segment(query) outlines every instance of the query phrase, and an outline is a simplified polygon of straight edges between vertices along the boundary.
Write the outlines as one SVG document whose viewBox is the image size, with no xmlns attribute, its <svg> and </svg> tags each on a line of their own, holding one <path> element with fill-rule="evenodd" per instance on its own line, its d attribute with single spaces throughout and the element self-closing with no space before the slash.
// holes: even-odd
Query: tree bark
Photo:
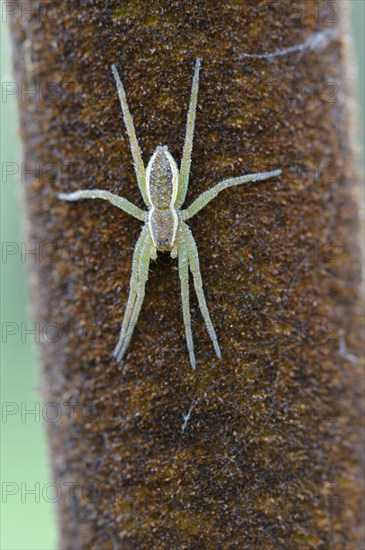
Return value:
<svg viewBox="0 0 365 550">
<path fill-rule="evenodd" d="M 63 491 L 59 500 L 60 548 L 74 548 L 274 548 L 360 548 L 359 436 L 361 421 L 361 315 L 358 296 L 360 275 L 356 178 L 351 120 L 351 84 L 348 74 L 347 3 L 309 1 L 302 3 L 245 0 L 221 2 L 127 1 L 20 1 L 7 4 L 11 23 L 24 145 L 29 239 L 40 253 L 31 267 L 35 319 L 44 336 L 41 348 L 44 399 L 62 410 L 59 421 L 48 425 L 54 480 Z M 223 360 L 216 360 L 193 294 L 192 307 L 198 369 L 192 372 L 185 347 L 177 263 L 163 254 L 151 266 L 144 307 L 123 365 L 112 359 L 127 298 L 133 248 L 141 228 L 140 223 L 101 201 L 61 202 L 56 193 L 96 187 L 115 192 L 142 206 L 110 65 L 116 62 L 123 80 L 146 164 L 158 144 L 167 144 L 174 158 L 180 160 L 195 57 L 203 58 L 188 204 L 220 179 L 282 167 L 282 177 L 224 191 L 190 223 L 198 245 L 205 291 L 223 353 Z"/>
</svg>

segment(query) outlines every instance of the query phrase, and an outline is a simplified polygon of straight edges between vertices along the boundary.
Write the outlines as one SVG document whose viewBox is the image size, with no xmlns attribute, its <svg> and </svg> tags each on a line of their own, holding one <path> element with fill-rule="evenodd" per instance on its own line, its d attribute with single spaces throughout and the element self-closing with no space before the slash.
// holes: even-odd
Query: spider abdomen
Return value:
<svg viewBox="0 0 365 550">
<path fill-rule="evenodd" d="M 155 247 L 160 251 L 171 251 L 173 247 L 175 240 L 179 224 L 179 218 L 175 208 L 171 207 L 172 208 L 164 209 L 154 208 L 150 210 L 149 219 L 149 230 Z"/>
</svg>

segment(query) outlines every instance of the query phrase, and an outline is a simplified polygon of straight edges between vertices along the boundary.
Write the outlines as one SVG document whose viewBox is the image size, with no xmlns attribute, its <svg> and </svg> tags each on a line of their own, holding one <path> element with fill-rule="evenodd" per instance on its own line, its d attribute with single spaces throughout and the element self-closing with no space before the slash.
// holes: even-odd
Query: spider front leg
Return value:
<svg viewBox="0 0 365 550">
<path fill-rule="evenodd" d="M 207 331 L 213 344 L 217 357 L 221 359 L 221 351 L 218 343 L 216 334 L 209 313 L 204 293 L 200 268 L 198 251 L 196 243 L 191 231 L 187 225 L 185 223 L 182 229 L 190 267 L 193 277 L 194 285 L 200 309 L 206 325 Z"/>
<path fill-rule="evenodd" d="M 112 71 L 117 85 L 117 89 L 123 114 L 123 118 L 129 140 L 131 152 L 133 157 L 134 167 L 138 185 L 144 201 L 148 207 L 150 204 L 146 187 L 146 178 L 145 169 L 136 133 L 132 116 L 130 112 L 124 87 L 116 67 L 113 63 L 112 67 Z"/>
<path fill-rule="evenodd" d="M 185 139 L 184 141 L 183 154 L 179 174 L 179 181 L 178 192 L 176 201 L 176 205 L 179 209 L 184 202 L 188 187 L 191 161 L 191 157 L 193 142 L 198 95 L 199 87 L 199 76 L 201 59 L 197 57 L 196 61 L 194 75 L 192 84 L 190 102 L 188 112 Z"/>
<path fill-rule="evenodd" d="M 130 294 L 122 326 L 118 343 L 113 354 L 116 358 L 117 362 L 121 362 L 123 358 L 131 338 L 141 310 L 145 294 L 145 286 L 148 279 L 150 260 L 156 258 L 156 249 L 146 227 L 145 227 L 138 243 L 138 251 L 136 244 L 135 263 L 132 270 Z"/>
<path fill-rule="evenodd" d="M 196 368 L 196 364 L 192 332 L 191 323 L 189 292 L 189 265 L 188 252 L 185 244 L 180 244 L 178 247 L 178 265 L 181 288 L 182 306 L 186 340 L 190 359 L 191 366 L 194 370 Z"/>
</svg>

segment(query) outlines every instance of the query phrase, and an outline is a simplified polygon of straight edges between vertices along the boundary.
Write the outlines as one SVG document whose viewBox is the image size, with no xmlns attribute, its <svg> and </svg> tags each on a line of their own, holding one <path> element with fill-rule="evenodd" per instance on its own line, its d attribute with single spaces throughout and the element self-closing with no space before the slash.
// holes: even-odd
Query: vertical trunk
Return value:
<svg viewBox="0 0 365 550">
<path fill-rule="evenodd" d="M 62 548 L 354 548 L 360 545 L 357 437 L 360 420 L 360 313 L 358 307 L 359 262 L 357 213 L 349 104 L 348 62 L 345 3 L 308 1 L 304 3 L 261 1 L 196 2 L 87 0 L 77 3 L 47 0 L 9 3 L 16 73 L 20 84 L 20 104 L 26 168 L 37 170 L 26 179 L 30 240 L 38 244 L 41 258 L 31 267 L 35 316 L 48 335 L 41 349 L 45 399 L 62 407 L 62 420 L 48 431 L 55 479 L 63 490 L 59 511 Z M 55 194 L 85 188 L 102 188 L 120 194 L 142 207 L 110 67 L 113 62 L 120 68 L 146 163 L 158 144 L 167 144 L 175 159 L 181 156 L 194 59 L 199 56 L 203 61 L 188 203 L 220 179 L 278 167 L 283 169 L 282 178 L 226 190 L 190 223 L 199 247 L 204 286 L 223 352 L 223 361 L 216 360 L 196 304 L 192 302 L 198 369 L 192 372 L 185 348 L 176 262 L 163 255 L 152 265 L 144 307 L 124 364 L 118 366 L 112 357 L 128 293 L 131 259 L 140 224 L 107 204 L 95 201 L 72 203 L 59 202 Z"/>
</svg>

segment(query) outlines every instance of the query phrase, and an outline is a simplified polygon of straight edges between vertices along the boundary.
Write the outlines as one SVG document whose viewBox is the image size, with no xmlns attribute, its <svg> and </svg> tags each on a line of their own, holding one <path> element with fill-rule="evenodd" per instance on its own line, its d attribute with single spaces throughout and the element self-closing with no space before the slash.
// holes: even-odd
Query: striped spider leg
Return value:
<svg viewBox="0 0 365 550">
<path fill-rule="evenodd" d="M 115 65 L 111 68 L 116 81 L 124 122 L 128 136 L 138 185 L 147 210 L 142 210 L 124 198 L 105 190 L 82 190 L 67 194 L 63 193 L 58 195 L 61 200 L 74 201 L 82 199 L 103 199 L 144 223 L 140 236 L 136 243 L 133 255 L 129 295 L 117 344 L 113 353 L 118 362 L 122 361 L 131 338 L 141 310 L 145 294 L 145 288 L 148 277 L 150 261 L 157 258 L 157 252 L 170 252 L 171 258 L 178 258 L 178 266 L 181 289 L 182 308 L 186 339 L 191 367 L 196 368 L 191 319 L 189 296 L 189 269 L 192 275 L 193 282 L 199 305 L 209 336 L 212 342 L 217 356 L 221 359 L 221 352 L 208 309 L 203 288 L 197 245 L 191 231 L 186 222 L 201 210 L 224 189 L 249 182 L 261 181 L 282 174 L 280 169 L 241 176 L 223 180 L 207 191 L 203 193 L 187 208 L 182 210 L 188 188 L 199 83 L 200 59 L 196 59 L 188 112 L 185 138 L 180 170 L 166 146 L 157 146 L 146 168 L 143 162 L 132 118 L 130 113 L 124 88 Z"/>
</svg>

